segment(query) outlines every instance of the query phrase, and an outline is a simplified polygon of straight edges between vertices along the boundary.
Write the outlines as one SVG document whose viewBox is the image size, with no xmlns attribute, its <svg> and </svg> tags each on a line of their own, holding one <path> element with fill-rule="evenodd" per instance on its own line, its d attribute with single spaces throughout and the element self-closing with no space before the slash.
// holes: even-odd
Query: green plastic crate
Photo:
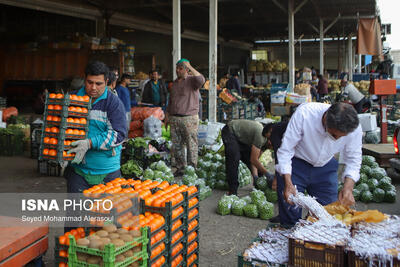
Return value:
<svg viewBox="0 0 400 267">
<path fill-rule="evenodd" d="M 148 256 L 147 249 L 147 245 L 149 241 L 147 237 L 149 228 L 145 227 L 141 229 L 141 237 L 136 238 L 132 241 L 125 244 L 124 246 L 116 248 L 113 244 L 108 244 L 104 250 L 95 249 L 84 247 L 80 247 L 76 245 L 75 237 L 70 236 L 70 246 L 68 251 L 69 257 L 68 265 L 71 267 L 78 266 L 98 267 L 100 265 L 94 264 L 88 264 L 77 260 L 77 252 L 85 253 L 91 255 L 98 256 L 102 257 L 104 264 L 101 266 L 108 267 L 122 267 L 127 266 L 134 262 L 138 261 L 140 258 L 142 261 L 142 266 L 147 266 L 147 260 Z M 139 245 L 142 245 L 142 250 L 138 252 L 133 256 L 123 261 L 124 262 L 115 263 L 116 256 L 121 254 Z"/>
</svg>

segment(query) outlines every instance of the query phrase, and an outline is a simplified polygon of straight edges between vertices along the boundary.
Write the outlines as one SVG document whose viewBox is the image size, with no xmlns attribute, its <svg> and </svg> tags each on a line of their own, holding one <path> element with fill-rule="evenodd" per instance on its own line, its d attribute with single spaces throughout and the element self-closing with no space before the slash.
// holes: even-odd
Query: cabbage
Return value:
<svg viewBox="0 0 400 267">
<path fill-rule="evenodd" d="M 203 170 L 207 171 L 208 172 L 212 171 L 211 170 L 211 162 L 207 161 L 203 163 L 205 164 L 204 165 Z"/>
<path fill-rule="evenodd" d="M 195 168 L 193 166 L 187 165 L 189 166 L 186 166 L 184 173 L 186 175 L 195 176 L 196 174 Z"/>
<path fill-rule="evenodd" d="M 156 164 L 156 169 L 163 172 L 166 172 L 167 169 L 169 169 L 167 165 L 166 165 L 164 161 L 158 161 Z"/>
<path fill-rule="evenodd" d="M 216 153 L 213 158 L 214 161 L 218 162 L 222 160 L 222 156 L 220 154 Z"/>
<path fill-rule="evenodd" d="M 198 169 L 203 169 L 204 167 L 204 160 L 200 158 L 198 161 L 197 165 Z"/>
<path fill-rule="evenodd" d="M 224 172 L 218 172 L 216 175 L 217 179 L 220 180 L 224 180 L 225 182 L 226 178 L 226 173 Z"/>
<path fill-rule="evenodd" d="M 207 179 L 206 181 L 206 185 L 213 189 L 216 187 L 216 182 L 218 182 L 214 179 Z"/>
<path fill-rule="evenodd" d="M 245 196 L 240 199 L 243 200 L 248 204 L 252 203 L 252 200 L 250 196 Z"/>
<path fill-rule="evenodd" d="M 209 171 L 211 172 L 207 172 L 207 177 L 208 179 L 212 179 L 219 180 L 217 176 L 217 173 L 213 172 Z"/>
<path fill-rule="evenodd" d="M 278 197 L 277 192 L 269 188 L 267 188 L 264 192 L 265 195 L 268 202 L 276 203 L 278 199 Z"/>
<path fill-rule="evenodd" d="M 268 184 L 267 180 L 265 176 L 261 176 L 260 178 L 259 176 L 256 182 L 256 188 L 262 191 L 264 191 L 268 188 Z"/>
<path fill-rule="evenodd" d="M 250 191 L 250 195 L 252 202 L 252 203 L 257 205 L 262 202 L 267 200 L 266 199 L 266 198 L 263 192 L 259 190 L 255 189 L 253 189 L 251 193 Z"/>
<path fill-rule="evenodd" d="M 213 158 L 213 154 L 209 153 L 207 153 L 204 157 L 206 161 L 211 161 Z"/>
<path fill-rule="evenodd" d="M 190 184 L 193 185 L 197 178 L 198 177 L 187 175 L 185 174 L 182 178 L 182 180 L 183 184 L 188 185 Z"/>
<path fill-rule="evenodd" d="M 234 201 L 231 208 L 232 214 L 239 216 L 243 216 L 243 209 L 246 204 L 247 204 L 245 200 L 239 199 L 241 200 Z"/>
<path fill-rule="evenodd" d="M 143 177 L 144 179 L 148 179 L 153 180 L 154 177 L 154 173 L 152 169 L 148 168 L 144 171 Z"/>
<path fill-rule="evenodd" d="M 258 216 L 258 212 L 257 205 L 253 204 L 248 204 L 243 207 L 244 214 L 248 217 L 255 218 L 259 217 Z"/>
<path fill-rule="evenodd" d="M 220 165 L 219 163 L 211 163 L 210 166 L 210 171 L 217 172 Z"/>
<path fill-rule="evenodd" d="M 210 196 L 211 196 L 212 192 L 212 189 L 208 186 L 206 186 L 200 189 L 199 197 L 200 201 L 201 201 Z"/>
<path fill-rule="evenodd" d="M 197 179 L 194 181 L 194 185 L 199 185 L 200 189 L 201 189 L 201 188 L 206 186 L 206 184 L 205 180 L 201 179 Z"/>
<path fill-rule="evenodd" d="M 207 176 L 207 172 L 203 170 L 199 169 L 196 173 L 199 178 L 206 178 Z"/>
<path fill-rule="evenodd" d="M 218 213 L 221 215 L 227 215 L 231 213 L 231 208 L 232 204 L 235 199 L 230 196 L 224 195 L 219 201 L 218 203 L 217 212 Z"/>
<path fill-rule="evenodd" d="M 273 204 L 267 201 L 262 201 L 264 202 L 260 202 L 257 206 L 259 215 L 260 218 L 264 220 L 268 220 L 272 218 L 274 215 L 274 208 Z"/>
<path fill-rule="evenodd" d="M 163 179 L 164 177 L 164 176 L 163 172 L 159 171 L 154 171 L 154 179 L 158 179 L 156 178 Z"/>
<path fill-rule="evenodd" d="M 157 170 L 157 162 L 152 162 L 154 163 L 151 163 L 149 167 L 153 170 Z"/>
<path fill-rule="evenodd" d="M 229 187 L 227 183 L 225 182 L 227 181 L 221 180 L 217 180 L 216 184 L 215 185 L 216 188 L 220 190 L 225 190 L 229 189 Z"/>
</svg>

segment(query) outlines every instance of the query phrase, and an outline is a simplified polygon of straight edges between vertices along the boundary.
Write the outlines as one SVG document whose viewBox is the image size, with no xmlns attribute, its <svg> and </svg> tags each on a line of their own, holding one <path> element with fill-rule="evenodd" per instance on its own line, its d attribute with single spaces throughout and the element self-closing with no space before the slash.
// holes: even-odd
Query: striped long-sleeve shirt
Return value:
<svg viewBox="0 0 400 267">
<path fill-rule="evenodd" d="M 120 159 L 122 144 L 127 135 L 126 122 L 126 114 L 124 106 L 117 96 L 109 92 L 106 87 L 105 92 L 97 99 L 93 103 L 89 115 L 89 130 L 88 137 L 92 143 L 92 148 L 88 150 L 85 156 L 85 162 L 80 164 L 74 164 L 73 167 L 78 168 L 85 173 L 94 175 L 101 174 L 107 174 L 120 169 Z M 76 94 L 82 96 L 86 94 L 85 89 L 81 88 Z"/>
</svg>

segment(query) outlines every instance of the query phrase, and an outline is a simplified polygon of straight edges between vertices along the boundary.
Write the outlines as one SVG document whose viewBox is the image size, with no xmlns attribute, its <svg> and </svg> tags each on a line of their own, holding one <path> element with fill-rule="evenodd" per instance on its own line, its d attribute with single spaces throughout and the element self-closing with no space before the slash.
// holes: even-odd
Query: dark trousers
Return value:
<svg viewBox="0 0 400 267">
<path fill-rule="evenodd" d="M 88 189 L 94 185 L 89 185 L 85 179 L 74 171 L 74 169 L 70 166 L 69 165 L 65 172 L 65 177 L 67 180 L 67 192 L 70 193 L 82 193 L 84 189 Z M 118 170 L 108 174 L 104 179 L 103 182 L 106 183 L 111 181 L 115 179 L 116 178 L 121 177 L 121 173 L 120 170 Z"/>
<path fill-rule="evenodd" d="M 85 178 L 76 173 L 72 167 L 68 166 L 66 170 L 64 175 L 67 180 L 67 193 L 82 193 L 84 189 L 88 189 L 94 185 L 89 185 L 85 179 Z M 116 178 L 121 177 L 121 173 L 119 169 L 116 171 L 108 174 L 103 181 L 105 183 L 109 182 L 115 179 Z M 66 211 L 66 216 L 75 216 L 79 215 L 79 211 L 72 211 L 68 209 Z M 64 227 L 64 232 L 67 232 L 73 229 L 78 228 L 76 227 Z M 74 199 L 78 197 L 74 194 L 72 194 L 68 196 L 70 199 Z"/>
<path fill-rule="evenodd" d="M 336 201 L 338 193 L 337 191 L 338 185 L 337 171 L 338 165 L 337 159 L 333 158 L 323 167 L 314 167 L 306 161 L 296 158 L 292 158 L 292 175 L 291 177 L 293 185 L 296 186 L 298 191 L 304 193 L 305 189 L 309 195 L 314 196 L 319 203 L 323 205 L 326 205 Z M 280 220 L 281 225 L 293 226 L 301 217 L 302 211 L 300 208 L 296 208 L 285 201 L 283 196 L 284 184 L 284 180 L 282 176 L 278 175 L 277 180 L 278 199 Z"/>
<path fill-rule="evenodd" d="M 227 179 L 229 187 L 229 191 L 236 194 L 239 186 L 238 175 L 238 168 L 240 160 L 244 162 L 251 171 L 250 166 L 251 166 L 250 161 L 251 147 L 242 143 L 237 140 L 236 136 L 232 133 L 227 125 L 222 128 L 221 135 L 224 145 L 225 149 L 226 165 L 226 171 Z"/>
<path fill-rule="evenodd" d="M 371 105 L 369 101 L 369 100 L 364 97 L 364 98 L 359 101 L 359 102 L 354 105 L 354 107 L 357 112 L 358 113 L 362 113 L 364 107 L 368 107 L 368 109 Z"/>
</svg>

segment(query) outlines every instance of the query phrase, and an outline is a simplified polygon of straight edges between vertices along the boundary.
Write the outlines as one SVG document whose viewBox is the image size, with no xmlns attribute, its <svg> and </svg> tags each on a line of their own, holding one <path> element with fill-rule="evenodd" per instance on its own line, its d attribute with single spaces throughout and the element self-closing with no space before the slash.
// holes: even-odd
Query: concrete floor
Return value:
<svg viewBox="0 0 400 267">
<path fill-rule="evenodd" d="M 237 257 L 238 253 L 243 251 L 257 235 L 258 231 L 266 227 L 268 221 L 230 215 L 226 216 L 221 216 L 216 213 L 217 202 L 225 192 L 214 190 L 212 196 L 201 202 L 200 209 L 200 266 L 221 266 L 225 267 L 237 266 Z M 37 161 L 26 157 L 0 157 L 0 193 L 21 192 L 33 192 L 37 193 L 46 192 L 66 192 L 66 180 L 62 177 L 52 177 L 40 176 L 37 171 Z M 356 209 L 360 210 L 371 209 L 378 209 L 383 212 L 390 214 L 395 214 L 400 215 L 400 187 L 397 186 L 398 197 L 396 203 L 392 204 L 369 204 L 357 203 Z M 51 228 L 49 235 L 49 249 L 44 258 L 47 266 L 53 266 L 54 262 L 54 237 L 63 233 L 63 228 Z M 247 195 L 251 189 L 251 185 L 239 190 L 239 196 Z"/>
</svg>

